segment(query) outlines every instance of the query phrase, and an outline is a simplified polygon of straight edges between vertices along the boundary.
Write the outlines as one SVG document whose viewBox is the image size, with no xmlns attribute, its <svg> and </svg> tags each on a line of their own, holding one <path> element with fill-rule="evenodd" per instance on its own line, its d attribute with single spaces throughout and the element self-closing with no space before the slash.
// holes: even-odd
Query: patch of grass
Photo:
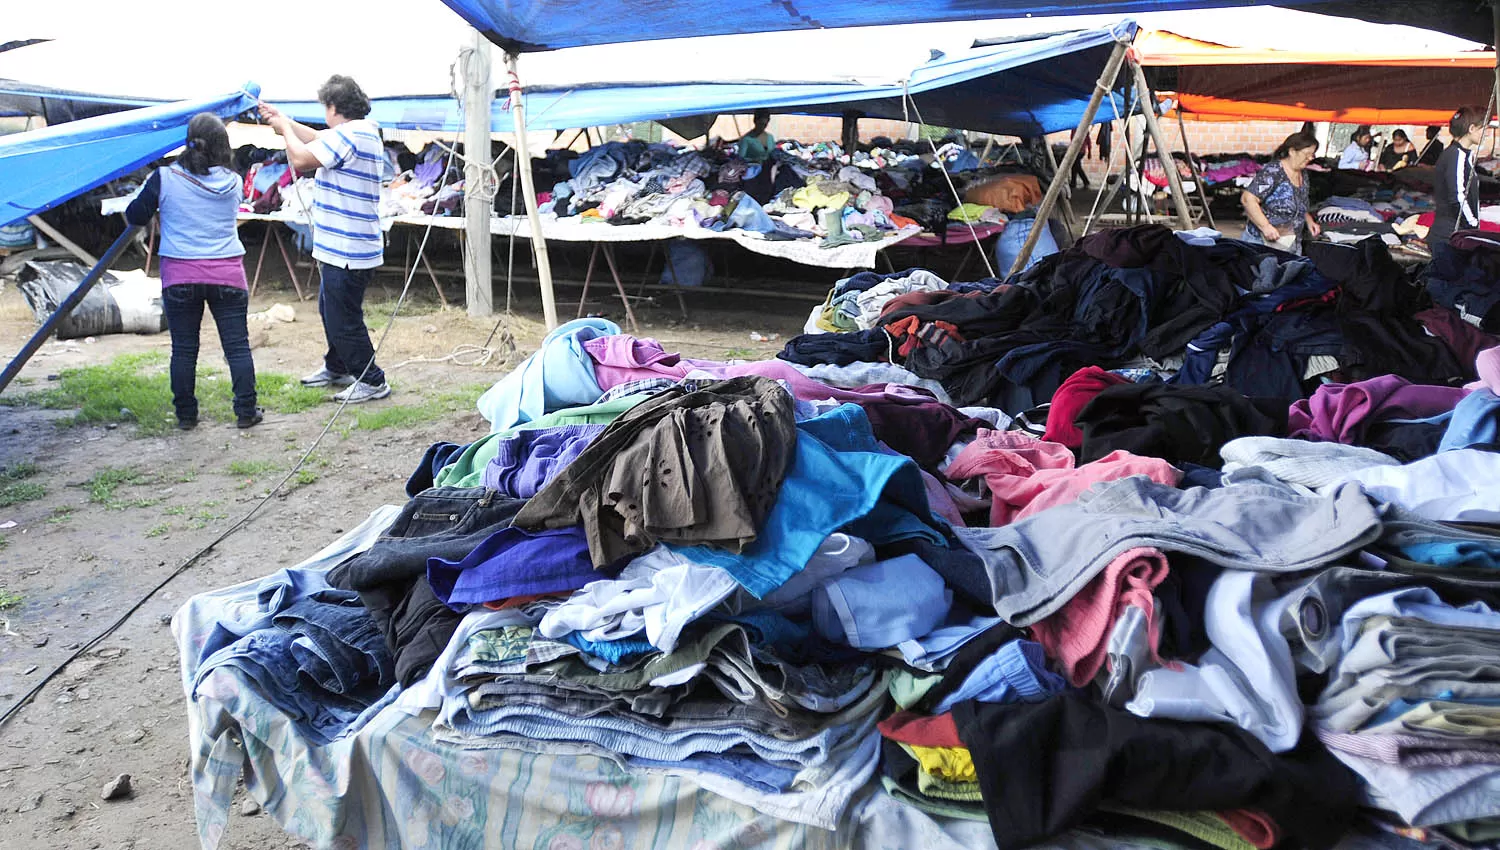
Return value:
<svg viewBox="0 0 1500 850">
<path fill-rule="evenodd" d="M 195 530 L 204 528 L 211 522 L 218 520 L 227 519 L 227 514 L 222 514 L 216 513 L 207 508 L 202 508 L 195 514 L 190 522 L 190 526 Z"/>
<path fill-rule="evenodd" d="M 19 481 L 36 475 L 40 470 L 37 464 L 30 462 L 19 462 L 0 470 L 0 480 L 11 481 Z"/>
<path fill-rule="evenodd" d="M 20 605 L 25 598 L 19 594 L 0 586 L 0 610 L 2 610 Z"/>
<path fill-rule="evenodd" d="M 31 482 L 12 482 L 0 486 L 0 507 L 6 507 L 43 498 L 46 491 L 42 485 Z"/>
<path fill-rule="evenodd" d="M 36 475 L 40 471 L 38 466 L 31 462 L 20 462 L 4 468 L 0 468 L 0 507 L 6 507 L 43 498 L 46 491 L 43 485 L 23 480 Z"/>
<path fill-rule="evenodd" d="M 736 347 L 724 349 L 724 360 L 750 360 L 754 359 L 758 356 L 756 351 L 752 349 Z"/>
<path fill-rule="evenodd" d="M 175 479 L 175 483 L 190 483 L 196 481 L 197 477 L 197 470 L 189 469 L 178 473 Z"/>
<path fill-rule="evenodd" d="M 161 352 L 122 354 L 107 364 L 63 370 L 54 386 L 6 399 L 8 403 L 35 405 L 51 409 L 77 409 L 73 423 L 115 423 L 135 421 L 140 435 L 160 435 L 169 432 L 176 423 L 166 365 L 169 357 Z M 325 394 L 320 390 L 304 387 L 290 375 L 260 372 L 257 376 L 258 402 L 269 411 L 280 413 L 299 413 L 321 404 Z M 234 421 L 229 383 L 222 379 L 222 371 L 206 368 L 200 363 L 196 393 L 200 405 L 199 420 Z"/>
<path fill-rule="evenodd" d="M 55 507 L 46 521 L 50 524 L 61 524 L 69 521 L 76 510 L 76 507 L 69 505 Z"/>
<path fill-rule="evenodd" d="M 88 483 L 90 501 L 110 507 L 116 505 L 115 492 L 120 486 L 146 483 L 150 479 L 133 467 L 105 467 L 94 474 Z"/>
<path fill-rule="evenodd" d="M 7 546 L 9 542 L 6 536 L 0 534 L 0 550 L 3 550 Z"/>
<path fill-rule="evenodd" d="M 164 515 L 171 516 L 183 516 L 189 514 L 189 507 L 182 505 L 175 505 L 167 508 L 163 511 Z"/>
<path fill-rule="evenodd" d="M 170 532 L 171 528 L 168 523 L 162 523 L 149 528 L 144 535 L 147 538 L 154 538 L 162 536 Z"/>
<path fill-rule="evenodd" d="M 364 308 L 366 326 L 371 330 L 377 331 L 383 329 L 389 323 L 394 312 L 396 301 L 376 303 L 367 303 Z"/>
<path fill-rule="evenodd" d="M 298 470 L 294 479 L 295 483 L 299 486 L 305 486 L 310 485 L 319 480 L 320 474 L 317 470 L 304 467 Z"/>
<path fill-rule="evenodd" d="M 348 430 L 372 431 L 393 428 L 413 427 L 440 419 L 449 414 L 472 409 L 478 396 L 488 389 L 488 385 L 473 387 L 424 395 L 415 402 L 410 404 L 369 407 L 356 410 Z"/>
<path fill-rule="evenodd" d="M 275 462 L 262 460 L 237 460 L 230 463 L 227 469 L 228 474 L 238 477 L 256 477 L 278 471 L 280 467 Z"/>
</svg>

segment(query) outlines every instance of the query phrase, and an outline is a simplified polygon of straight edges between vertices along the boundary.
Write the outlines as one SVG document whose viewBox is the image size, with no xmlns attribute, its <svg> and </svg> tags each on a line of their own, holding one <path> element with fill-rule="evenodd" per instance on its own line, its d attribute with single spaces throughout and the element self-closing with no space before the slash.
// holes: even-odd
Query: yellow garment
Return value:
<svg viewBox="0 0 1500 850">
<path fill-rule="evenodd" d="M 851 196 L 846 192 L 840 192 L 830 195 L 824 193 L 817 185 L 808 185 L 796 191 L 792 198 L 793 205 L 806 210 L 815 210 L 824 208 L 835 209 L 842 209 L 848 202 Z"/>
<path fill-rule="evenodd" d="M 910 749 L 913 756 L 918 762 L 923 771 L 951 783 L 968 783 L 977 782 L 977 773 L 970 753 L 966 748 L 952 747 L 930 747 L 911 745 Z"/>
<path fill-rule="evenodd" d="M 988 206 L 970 203 L 966 203 L 950 211 L 947 217 L 951 220 L 967 223 L 978 223 L 984 220 L 984 216 L 995 208 Z"/>
</svg>

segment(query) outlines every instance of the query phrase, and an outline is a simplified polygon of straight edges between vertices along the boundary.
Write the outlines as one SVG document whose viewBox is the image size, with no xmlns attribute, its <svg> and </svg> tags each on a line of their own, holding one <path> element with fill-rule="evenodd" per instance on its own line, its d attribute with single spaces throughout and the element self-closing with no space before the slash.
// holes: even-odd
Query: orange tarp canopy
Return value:
<svg viewBox="0 0 1500 850">
<path fill-rule="evenodd" d="M 1424 53 L 1398 54 L 1375 54 L 1340 51 L 1295 51 L 1256 47 L 1232 47 L 1186 37 L 1162 30 L 1143 30 L 1134 41 L 1135 52 L 1144 66 L 1249 65 L 1301 64 L 1423 68 L 1456 68 L 1494 70 L 1496 54 L 1492 51 L 1468 51 L 1446 54 Z"/>
<path fill-rule="evenodd" d="M 1347 123 L 1432 125 L 1445 123 L 1457 107 L 1488 103 L 1494 82 L 1494 51 L 1465 51 L 1443 55 L 1434 53 L 1384 54 L 1358 53 L 1341 50 L 1323 52 L 1279 50 L 1259 47 L 1231 47 L 1155 30 L 1139 33 L 1134 48 L 1143 65 L 1156 68 L 1157 85 L 1164 90 L 1175 90 L 1183 115 L 1206 120 L 1333 121 Z"/>
<path fill-rule="evenodd" d="M 1299 122 L 1306 121 L 1323 121 L 1341 123 L 1379 125 L 1446 125 L 1454 109 L 1379 109 L 1358 107 L 1335 110 L 1321 110 L 1289 105 L 1233 100 L 1200 95 L 1178 94 L 1176 98 L 1185 118 L 1191 120 L 1233 122 L 1252 120 L 1265 120 Z"/>
</svg>

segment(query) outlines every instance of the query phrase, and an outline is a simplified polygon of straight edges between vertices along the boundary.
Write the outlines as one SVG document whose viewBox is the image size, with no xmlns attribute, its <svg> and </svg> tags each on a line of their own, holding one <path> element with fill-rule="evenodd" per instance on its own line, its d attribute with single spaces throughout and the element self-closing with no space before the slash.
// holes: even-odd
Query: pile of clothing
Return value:
<svg viewBox="0 0 1500 850">
<path fill-rule="evenodd" d="M 1042 197 L 1035 177 L 980 165 L 977 156 L 960 146 L 934 156 L 917 154 L 909 147 L 870 146 L 847 154 L 834 142 L 809 146 L 793 141 L 780 141 L 764 164 L 745 162 L 730 148 L 712 145 L 700 150 L 632 141 L 606 143 L 581 153 L 553 150 L 543 168 L 542 185 L 552 187 L 538 196 L 545 214 L 560 219 L 615 224 L 656 224 L 756 233 L 767 239 L 818 239 L 827 247 L 882 238 L 888 234 L 913 227 L 944 235 L 950 226 L 978 222 L 1004 226 L 1006 215 L 1035 205 Z M 984 185 L 1004 202 L 982 200 L 955 204 L 943 170 L 951 171 L 959 186 Z"/>
<path fill-rule="evenodd" d="M 993 280 L 901 294 L 879 306 L 867 303 L 858 311 L 865 325 L 820 339 L 794 338 L 780 357 L 811 365 L 846 347 L 852 354 L 883 350 L 889 360 L 922 377 L 938 381 L 958 404 L 988 406 L 1038 416 L 1069 375 L 1086 366 L 1129 370 L 1138 377 L 1186 387 L 1222 382 L 1243 395 L 1288 401 L 1305 396 L 1322 379 L 1355 380 L 1388 373 L 1421 383 L 1448 384 L 1472 378 L 1472 359 L 1460 356 L 1467 348 L 1415 317 L 1431 304 L 1377 239 L 1351 244 L 1313 243 L 1304 258 L 1220 237 L 1211 230 L 1177 234 L 1158 224 L 1095 233 L 1002 283 Z M 846 283 L 829 301 L 849 296 Z"/>
<path fill-rule="evenodd" d="M 200 835 L 211 849 L 222 834 L 236 780 L 288 829 L 322 846 L 449 846 L 521 829 L 526 847 L 986 846 L 1247 847 L 1482 847 L 1500 830 L 1500 671 L 1500 346 L 1476 350 L 1460 370 L 1448 343 L 1422 333 L 1388 338 L 1376 241 L 1303 260 L 1221 240 L 1203 246 L 1140 229 L 1105 232 L 1040 273 L 967 289 L 913 272 L 849 285 L 861 331 L 799 336 L 783 359 L 736 364 L 686 358 L 597 318 L 566 323 L 476 401 L 491 433 L 466 444 L 433 443 L 415 463 L 404 506 L 387 506 L 301 565 L 190 601 L 174 620 L 188 701 Z M 1333 354 L 1336 366 L 1305 395 L 1244 394 L 1233 378 L 1240 353 L 1290 334 L 1265 299 L 1326 309 Z M 980 378 L 938 383 L 907 370 L 948 344 L 984 346 L 965 362 L 1014 377 L 1068 368 L 1044 409 L 954 398 Z M 1208 355 L 1203 380 L 1165 381 L 1153 367 L 1118 366 L 1141 349 L 1178 350 L 1226 322 L 1227 371 Z M 1362 375 L 1419 336 L 1474 382 L 1421 380 L 1434 365 Z M 903 366 L 890 361 L 895 337 L 915 342 Z M 910 334 L 889 331 L 898 314 L 916 319 Z M 858 299 L 891 283 L 879 309 Z"/>
</svg>

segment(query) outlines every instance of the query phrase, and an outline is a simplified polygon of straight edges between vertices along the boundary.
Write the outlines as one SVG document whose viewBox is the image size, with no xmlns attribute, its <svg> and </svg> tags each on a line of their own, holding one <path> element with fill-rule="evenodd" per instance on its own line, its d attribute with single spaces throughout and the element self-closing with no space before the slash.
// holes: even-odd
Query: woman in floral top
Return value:
<svg viewBox="0 0 1500 850">
<path fill-rule="evenodd" d="M 1304 230 L 1314 238 L 1320 235 L 1322 229 L 1309 213 L 1309 194 L 1304 169 L 1312 160 L 1318 145 L 1317 139 L 1309 133 L 1298 132 L 1288 137 L 1273 153 L 1277 160 L 1262 167 L 1242 192 L 1241 199 L 1248 222 L 1242 238 L 1246 242 L 1269 245 L 1294 253 L 1300 253 L 1300 238 Z"/>
</svg>

